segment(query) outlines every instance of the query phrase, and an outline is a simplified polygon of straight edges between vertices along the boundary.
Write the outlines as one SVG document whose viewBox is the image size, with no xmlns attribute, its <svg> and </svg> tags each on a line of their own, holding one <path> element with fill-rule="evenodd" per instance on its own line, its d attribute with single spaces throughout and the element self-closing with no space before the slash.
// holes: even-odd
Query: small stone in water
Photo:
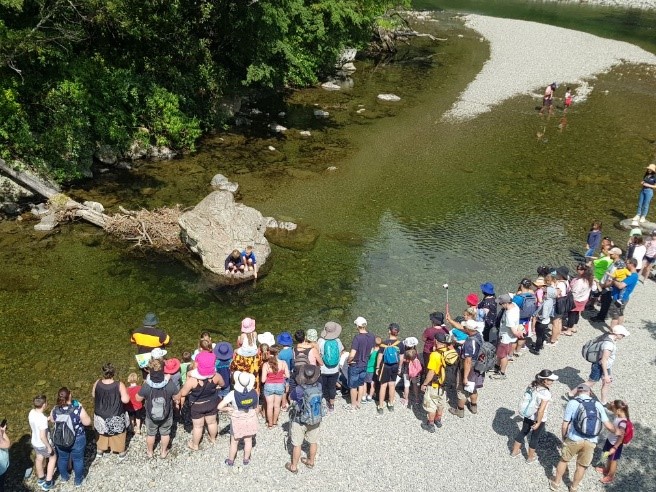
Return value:
<svg viewBox="0 0 656 492">
<path fill-rule="evenodd" d="M 272 146 L 268 146 L 268 150 L 272 151 L 276 151 L 276 148 Z"/>
</svg>

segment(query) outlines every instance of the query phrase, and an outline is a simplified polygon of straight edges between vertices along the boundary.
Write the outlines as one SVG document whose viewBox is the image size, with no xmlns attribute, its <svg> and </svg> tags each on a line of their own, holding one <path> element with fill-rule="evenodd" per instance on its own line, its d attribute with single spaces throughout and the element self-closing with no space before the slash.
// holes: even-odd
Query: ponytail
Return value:
<svg viewBox="0 0 656 492">
<path fill-rule="evenodd" d="M 270 347 L 268 354 L 268 357 L 267 361 L 271 370 L 271 372 L 276 373 L 279 371 L 278 362 L 277 355 L 278 357 L 278 349 L 275 347 Z"/>
<path fill-rule="evenodd" d="M 66 387 L 63 387 L 59 389 L 57 396 L 57 406 L 63 407 L 68 405 L 68 402 L 71 394 L 70 390 Z"/>
</svg>

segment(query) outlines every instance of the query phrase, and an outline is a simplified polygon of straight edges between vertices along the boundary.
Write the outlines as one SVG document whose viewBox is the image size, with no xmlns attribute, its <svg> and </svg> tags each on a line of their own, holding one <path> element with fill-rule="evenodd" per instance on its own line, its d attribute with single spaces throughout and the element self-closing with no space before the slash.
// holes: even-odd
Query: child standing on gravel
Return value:
<svg viewBox="0 0 656 492">
<path fill-rule="evenodd" d="M 125 406 L 125 408 L 128 413 L 133 431 L 138 436 L 141 432 L 141 426 L 145 416 L 145 411 L 142 403 L 136 399 L 136 396 L 141 389 L 141 385 L 137 385 L 138 379 L 138 375 L 134 372 L 129 374 L 127 379 L 128 385 L 127 390 L 130 400 Z"/>
<path fill-rule="evenodd" d="M 374 401 L 378 376 L 375 373 L 376 363 L 378 352 L 382 343 L 382 338 L 377 336 L 375 339 L 375 344 L 374 349 L 370 355 L 368 360 L 366 376 L 365 377 L 365 384 L 369 385 L 367 392 L 361 403 L 366 403 Z"/>
<path fill-rule="evenodd" d="M 404 386 L 403 398 L 401 400 L 401 405 L 407 407 L 415 403 L 419 403 L 419 392 L 420 378 L 422 370 L 422 366 L 417 354 L 417 350 L 413 347 L 405 351 L 401 370 Z"/>
<path fill-rule="evenodd" d="M 621 457 L 623 449 L 623 445 L 631 440 L 633 436 L 633 425 L 629 418 L 629 407 L 623 400 L 615 400 L 607 406 L 611 410 L 615 416 L 614 424 L 615 428 L 615 433 L 608 436 L 603 448 L 603 456 L 607 458 L 606 464 L 602 467 L 597 467 L 594 469 L 604 475 L 600 481 L 605 484 L 610 484 L 613 480 L 617 470 L 617 462 Z"/>
</svg>

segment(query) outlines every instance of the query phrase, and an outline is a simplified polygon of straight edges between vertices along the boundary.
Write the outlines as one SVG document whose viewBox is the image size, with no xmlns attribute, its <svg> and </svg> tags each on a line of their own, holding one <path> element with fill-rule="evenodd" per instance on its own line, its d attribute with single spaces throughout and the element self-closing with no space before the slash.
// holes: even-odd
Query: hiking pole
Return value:
<svg viewBox="0 0 656 492">
<path fill-rule="evenodd" d="M 441 286 L 446 290 L 446 304 L 445 309 L 447 316 L 449 313 L 449 287 L 448 283 L 446 283 Z"/>
</svg>

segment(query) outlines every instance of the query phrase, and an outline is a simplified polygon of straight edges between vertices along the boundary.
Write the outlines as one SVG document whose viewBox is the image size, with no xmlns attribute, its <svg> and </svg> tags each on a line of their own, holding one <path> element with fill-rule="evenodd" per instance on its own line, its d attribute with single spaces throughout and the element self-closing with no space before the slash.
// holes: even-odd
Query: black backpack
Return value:
<svg viewBox="0 0 656 492">
<path fill-rule="evenodd" d="M 73 420 L 74 407 L 70 406 L 65 410 L 61 410 L 55 411 L 55 418 L 54 429 L 52 435 L 52 442 L 56 447 L 65 448 L 72 448 L 75 442 L 76 436 L 75 428 Z"/>
</svg>

